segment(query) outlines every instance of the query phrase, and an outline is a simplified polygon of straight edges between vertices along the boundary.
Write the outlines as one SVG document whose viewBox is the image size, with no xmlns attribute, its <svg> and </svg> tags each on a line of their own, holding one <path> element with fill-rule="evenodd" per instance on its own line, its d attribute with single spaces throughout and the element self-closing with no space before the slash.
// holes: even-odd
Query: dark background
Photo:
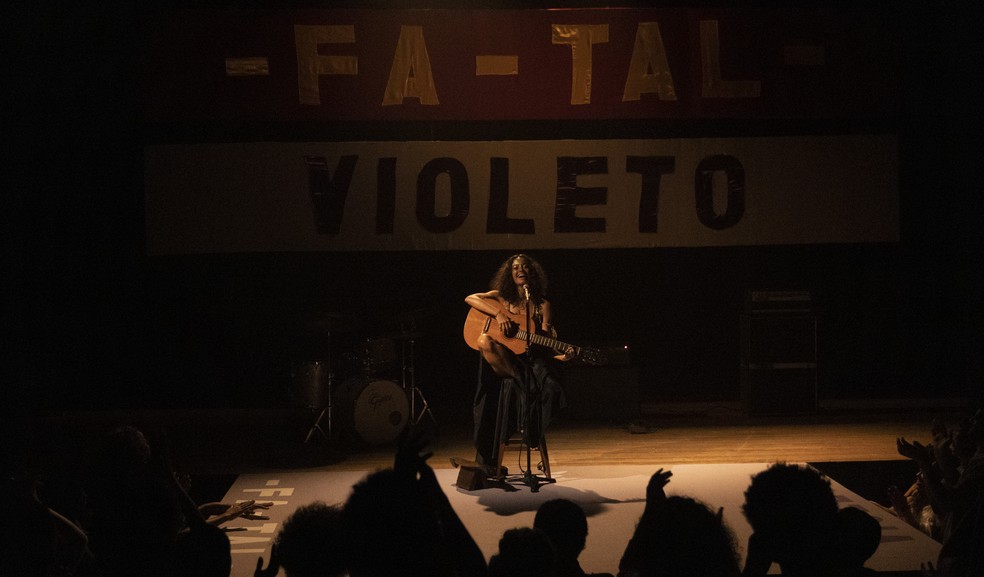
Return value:
<svg viewBox="0 0 984 577">
<path fill-rule="evenodd" d="M 314 138 L 410 139 L 587 138 L 643 138 L 838 133 L 891 133 L 900 136 L 900 243 L 669 249 L 534 251 L 549 273 L 561 336 L 573 343 L 630 344 L 642 402 L 738 400 L 739 394 L 739 318 L 746 290 L 809 289 L 819 314 L 819 395 L 821 399 L 895 399 L 968 397 L 979 394 L 981 379 L 982 197 L 977 176 L 979 119 L 974 86 L 980 41 L 971 37 L 971 13 L 938 3 L 875 3 L 901 31 L 902 108 L 871 122 L 704 122 L 686 126 L 652 123 L 411 124 L 394 127 L 347 125 L 153 127 L 141 121 L 142 32 L 162 5 L 137 7 L 118 1 L 67 10 L 40 5 L 14 14 L 2 51 L 12 68 L 5 79 L 5 137 L 4 314 L 7 408 L 43 410 L 284 406 L 293 385 L 292 368 L 324 355 L 324 342 L 313 338 L 305 324 L 325 313 L 343 313 L 356 319 L 330 345 L 336 356 L 352 352 L 357 340 L 397 331 L 399 316 L 414 311 L 421 334 L 416 341 L 417 382 L 439 412 L 467 412 L 478 358 L 461 340 L 465 294 L 485 289 L 492 272 L 509 254 L 501 251 L 250 254 L 150 257 L 144 250 L 142 147 L 149 142 L 184 140 Z M 425 6 L 499 7 L 495 4 L 430 3 Z"/>
</svg>

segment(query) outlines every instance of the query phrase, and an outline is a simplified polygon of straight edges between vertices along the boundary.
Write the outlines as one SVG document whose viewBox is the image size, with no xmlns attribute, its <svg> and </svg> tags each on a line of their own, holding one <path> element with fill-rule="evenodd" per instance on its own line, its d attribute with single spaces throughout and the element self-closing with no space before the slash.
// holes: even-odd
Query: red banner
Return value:
<svg viewBox="0 0 984 577">
<path fill-rule="evenodd" d="M 713 8 L 526 10 L 247 10 L 177 11 L 162 17 L 151 26 L 146 81 L 146 116 L 152 122 L 235 121 L 335 121 L 623 119 L 892 118 L 897 104 L 897 34 L 881 14 L 787 8 Z"/>
</svg>

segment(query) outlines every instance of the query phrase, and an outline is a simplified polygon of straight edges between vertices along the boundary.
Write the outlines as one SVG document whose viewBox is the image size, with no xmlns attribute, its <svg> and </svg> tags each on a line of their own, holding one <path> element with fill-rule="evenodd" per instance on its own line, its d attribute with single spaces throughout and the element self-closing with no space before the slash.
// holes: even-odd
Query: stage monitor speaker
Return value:
<svg viewBox="0 0 984 577">
<path fill-rule="evenodd" d="M 750 415 L 795 415 L 815 412 L 817 407 L 817 368 L 818 364 L 817 335 L 817 318 L 813 314 L 764 313 L 741 315 L 741 399 L 746 413 Z"/>
<path fill-rule="evenodd" d="M 482 467 L 478 467 L 460 466 L 459 473 L 456 482 L 456 488 L 467 491 L 473 491 L 486 488 L 486 483 L 488 476 Z"/>
<path fill-rule="evenodd" d="M 602 366 L 572 365 L 563 367 L 562 381 L 568 406 L 565 412 L 565 418 L 588 420 L 628 420 L 638 418 L 641 412 L 639 397 L 638 369 L 631 365 L 608 365 Z"/>
</svg>

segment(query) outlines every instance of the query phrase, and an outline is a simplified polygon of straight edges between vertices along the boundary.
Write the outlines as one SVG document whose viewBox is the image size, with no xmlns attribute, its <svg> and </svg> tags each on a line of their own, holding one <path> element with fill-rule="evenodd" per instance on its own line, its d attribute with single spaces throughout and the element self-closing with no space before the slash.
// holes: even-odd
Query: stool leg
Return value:
<svg viewBox="0 0 984 577">
<path fill-rule="evenodd" d="M 494 476 L 497 478 L 502 478 L 502 466 L 506 447 L 509 434 L 507 429 L 508 425 L 507 414 L 508 406 L 511 401 L 511 383 L 504 378 L 500 386 L 499 403 L 497 414 L 495 441 L 497 449 L 494 461 L 496 467 Z"/>
<path fill-rule="evenodd" d="M 539 449 L 542 462 L 544 475 L 548 479 L 552 479 L 549 462 L 548 452 L 546 443 L 545 436 L 541 436 L 539 445 Z"/>
</svg>

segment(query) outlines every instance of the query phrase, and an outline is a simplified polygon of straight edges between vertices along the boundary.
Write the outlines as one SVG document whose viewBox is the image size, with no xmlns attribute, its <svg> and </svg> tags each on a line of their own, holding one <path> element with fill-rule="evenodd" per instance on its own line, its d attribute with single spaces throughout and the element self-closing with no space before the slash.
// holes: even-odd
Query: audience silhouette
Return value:
<svg viewBox="0 0 984 577">
<path fill-rule="evenodd" d="M 858 575 L 875 574 L 872 570 L 866 568 L 865 563 L 875 553 L 881 542 L 882 530 L 878 520 L 859 508 L 850 506 L 842 508 L 838 511 L 838 531 L 839 539 L 836 545 L 837 550 L 843 553 L 843 571 L 849 575 Z"/>
<path fill-rule="evenodd" d="M 499 551 L 489 559 L 488 572 L 491 577 L 555 577 L 556 555 L 554 546 L 546 532 L 540 529 L 529 527 L 517 527 L 505 531 L 499 542 Z"/>
<path fill-rule="evenodd" d="M 0 575 L 36 576 L 75 575 L 80 566 L 90 559 L 87 536 L 76 524 L 48 507 L 37 497 L 37 480 L 22 471 L 14 474 L 5 475 L 0 503 Z"/>
<path fill-rule="evenodd" d="M 5 450 L 0 522 L 1 574 L 47 577 L 228 577 L 231 570 L 230 542 L 220 524 L 269 505 L 232 506 L 221 503 L 195 504 L 169 462 L 166 437 L 156 435 L 153 442 L 137 427 L 122 426 L 101 437 L 87 457 L 77 483 L 84 498 L 57 511 L 39 490 L 45 463 L 28 465 Z M 259 557 L 255 577 L 375 577 L 384 575 L 454 577 L 589 577 L 578 562 L 588 536 L 588 518 L 580 505 L 568 499 L 549 499 L 538 507 L 531 527 L 516 527 L 503 532 L 497 551 L 488 561 L 455 511 L 423 452 L 429 440 L 425 431 L 410 427 L 398 446 L 392 467 L 372 472 L 355 484 L 345 503 L 308 502 L 288 515 L 276 536 L 268 565 Z M 672 472 L 658 468 L 647 484 L 645 507 L 618 563 L 618 577 L 707 576 L 726 577 L 767 575 L 774 564 L 789 577 L 859 577 L 875 573 L 864 566 L 880 546 L 882 525 L 859 507 L 839 508 L 829 480 L 812 467 L 778 462 L 750 478 L 741 510 L 752 529 L 741 568 L 736 541 L 722 514 L 690 496 L 665 494 Z M 918 464 L 919 472 L 909 491 L 891 490 L 892 505 L 901 518 L 933 533 L 943 544 L 938 558 L 923 569 L 923 576 L 964 577 L 984 575 L 982 528 L 982 489 L 984 485 L 984 452 L 979 409 L 951 428 L 935 422 L 930 444 L 897 439 L 898 452 Z M 919 522 L 928 512 L 935 523 Z M 592 577 L 612 577 L 611 573 L 595 573 Z"/>
<path fill-rule="evenodd" d="M 609 573 L 585 574 L 577 558 L 585 548 L 588 531 L 588 525 L 585 513 L 580 505 L 567 499 L 553 499 L 540 504 L 534 518 L 533 527 L 546 533 L 554 547 L 555 555 L 555 577 L 614 577 Z"/>
<path fill-rule="evenodd" d="M 426 461 L 431 455 L 421 453 L 427 444 L 427 436 L 414 427 L 399 444 L 393 468 L 376 471 L 355 484 L 343 510 L 343 522 L 347 536 L 352 540 L 349 550 L 349 572 L 352 577 L 427 576 L 459 576 L 485 575 L 487 570 L 484 556 L 454 510 L 440 486 L 433 471 Z"/>
<path fill-rule="evenodd" d="M 184 524 L 180 502 L 170 483 L 160 475 L 154 465 L 151 446 L 143 432 L 132 426 L 125 426 L 116 429 L 103 437 L 95 448 L 84 486 L 89 506 L 87 517 L 83 522 L 88 534 L 98 573 L 107 577 L 128 577 L 134 575 L 166 575 L 172 549 Z"/>
<path fill-rule="evenodd" d="M 853 576 L 865 573 L 864 563 L 877 548 L 881 531 L 872 529 L 878 522 L 859 509 L 840 511 L 829 480 L 811 467 L 778 462 L 754 476 L 746 492 L 742 510 L 753 531 L 748 542 L 744 576 L 765 575 L 773 563 L 779 564 L 783 575 L 817 577 Z"/>
<path fill-rule="evenodd" d="M 342 522 L 342 508 L 338 505 L 330 505 L 323 501 L 316 501 L 300 507 L 290 514 L 281 527 L 274 543 L 274 556 L 271 560 L 271 567 L 282 566 L 287 577 L 340 577 L 346 574 L 348 544 Z M 276 575 L 276 569 L 273 569 L 271 575 Z"/>
<path fill-rule="evenodd" d="M 651 477 L 647 487 L 645 508 L 619 563 L 619 577 L 669 577 L 679 575 L 688 575 L 698 577 L 732 577 L 740 575 L 737 550 L 734 535 L 724 523 L 722 511 L 714 513 L 704 504 L 692 498 L 679 496 L 666 497 L 665 488 L 673 472 L 659 469 Z"/>
<path fill-rule="evenodd" d="M 935 567 L 928 567 L 926 571 L 939 577 L 967 577 L 984 575 L 984 533 L 982 529 L 982 500 L 984 496 L 984 435 L 982 427 L 982 412 L 979 406 L 972 406 L 965 417 L 955 427 L 949 428 L 940 421 L 934 422 L 931 432 L 933 441 L 925 445 L 899 437 L 896 444 L 899 454 L 913 460 L 918 466 L 917 478 L 910 489 L 904 493 L 893 487 L 889 488 L 889 499 L 896 514 L 902 519 L 928 533 L 943 544 Z"/>
</svg>

